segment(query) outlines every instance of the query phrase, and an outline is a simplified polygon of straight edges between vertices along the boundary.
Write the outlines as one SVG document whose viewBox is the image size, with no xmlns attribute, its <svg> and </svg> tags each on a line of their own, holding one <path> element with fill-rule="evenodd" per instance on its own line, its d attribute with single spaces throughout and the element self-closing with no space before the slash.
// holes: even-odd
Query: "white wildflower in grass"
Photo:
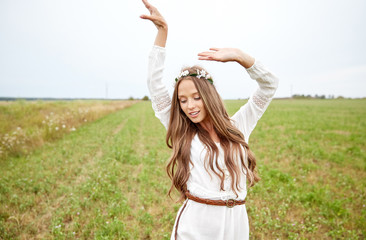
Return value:
<svg viewBox="0 0 366 240">
<path fill-rule="evenodd" d="M 55 130 L 58 131 L 59 129 L 59 127 L 55 127 Z"/>
<path fill-rule="evenodd" d="M 44 120 L 43 119 L 42 124 L 45 124 L 47 122 Z"/>
<path fill-rule="evenodd" d="M 87 119 L 84 119 L 84 122 L 87 122 Z"/>
<path fill-rule="evenodd" d="M 76 128 L 73 127 L 69 130 L 72 131 L 76 131 Z"/>
<path fill-rule="evenodd" d="M 66 128 L 66 125 L 64 124 L 63 123 L 62 128 Z"/>
<path fill-rule="evenodd" d="M 17 127 L 17 130 L 20 131 L 21 129 L 21 127 Z"/>
</svg>

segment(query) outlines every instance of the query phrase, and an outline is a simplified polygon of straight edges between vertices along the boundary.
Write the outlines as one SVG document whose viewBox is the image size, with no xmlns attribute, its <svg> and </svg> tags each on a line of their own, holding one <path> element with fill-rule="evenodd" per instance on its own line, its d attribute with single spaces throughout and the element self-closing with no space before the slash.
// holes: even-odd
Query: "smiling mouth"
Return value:
<svg viewBox="0 0 366 240">
<path fill-rule="evenodd" d="M 197 111 L 189 113 L 190 116 L 194 118 L 197 117 L 200 111 Z"/>
</svg>

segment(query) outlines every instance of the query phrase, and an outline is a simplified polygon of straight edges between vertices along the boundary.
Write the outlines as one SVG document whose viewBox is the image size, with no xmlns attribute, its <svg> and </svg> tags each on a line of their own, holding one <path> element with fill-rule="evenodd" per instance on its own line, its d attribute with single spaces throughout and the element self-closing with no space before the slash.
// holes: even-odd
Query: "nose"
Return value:
<svg viewBox="0 0 366 240">
<path fill-rule="evenodd" d="M 188 106 L 187 104 L 188 109 L 193 109 L 195 107 L 193 99 L 188 99 Z"/>
</svg>

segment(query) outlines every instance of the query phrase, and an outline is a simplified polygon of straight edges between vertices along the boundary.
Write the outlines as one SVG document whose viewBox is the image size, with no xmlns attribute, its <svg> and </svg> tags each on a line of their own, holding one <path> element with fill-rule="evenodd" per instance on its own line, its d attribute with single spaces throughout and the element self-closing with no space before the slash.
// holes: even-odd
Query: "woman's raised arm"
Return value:
<svg viewBox="0 0 366 240">
<path fill-rule="evenodd" d="M 232 118 L 239 130 L 243 132 L 247 143 L 249 140 L 249 136 L 271 101 L 275 93 L 278 86 L 278 78 L 268 69 L 261 63 L 246 53 L 242 52 L 240 49 L 232 48 L 210 48 L 210 51 L 203 52 L 198 54 L 200 60 L 224 62 L 234 61 L 245 67 L 248 73 L 252 79 L 257 81 L 259 88 L 253 93 L 248 101 Z"/>
<path fill-rule="evenodd" d="M 141 15 L 140 18 L 145 19 L 152 21 L 158 30 L 158 32 L 154 44 L 161 47 L 165 47 L 167 39 L 168 26 L 165 20 L 156 7 L 152 6 L 147 0 L 142 0 L 145 6 L 149 11 L 151 15 Z"/>
<path fill-rule="evenodd" d="M 139 16 L 143 19 L 146 19 L 152 21 L 158 30 L 154 45 L 149 56 L 149 60 L 147 81 L 147 85 L 150 93 L 152 105 L 154 111 L 156 116 L 162 123 L 166 129 L 168 126 L 170 113 L 171 99 L 168 91 L 166 87 L 162 82 L 163 76 L 164 65 L 165 57 L 165 47 L 167 39 L 167 32 L 168 28 L 166 22 L 162 16 L 156 8 L 147 2 L 147 0 L 142 0 L 146 7 L 149 11 L 151 15 L 143 15 Z"/>
</svg>

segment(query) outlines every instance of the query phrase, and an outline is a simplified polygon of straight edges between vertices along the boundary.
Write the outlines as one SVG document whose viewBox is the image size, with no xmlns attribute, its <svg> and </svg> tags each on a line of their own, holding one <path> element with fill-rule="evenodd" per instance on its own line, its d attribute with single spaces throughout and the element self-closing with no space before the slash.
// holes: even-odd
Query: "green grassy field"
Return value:
<svg viewBox="0 0 366 240">
<path fill-rule="evenodd" d="M 179 205 L 166 196 L 170 183 L 165 171 L 165 165 L 170 153 L 165 144 L 165 130 L 154 115 L 149 102 L 139 102 L 131 107 L 115 112 L 93 122 L 89 122 L 59 139 L 45 144 L 30 154 L 8 158 L 0 162 L 0 239 L 169 239 Z M 251 239 L 366 239 L 366 120 L 366 100 L 274 100 L 250 137 L 250 146 L 256 155 L 261 181 L 249 191 L 246 204 L 249 217 Z M 226 101 L 229 113 L 233 114 L 245 101 Z"/>
</svg>

